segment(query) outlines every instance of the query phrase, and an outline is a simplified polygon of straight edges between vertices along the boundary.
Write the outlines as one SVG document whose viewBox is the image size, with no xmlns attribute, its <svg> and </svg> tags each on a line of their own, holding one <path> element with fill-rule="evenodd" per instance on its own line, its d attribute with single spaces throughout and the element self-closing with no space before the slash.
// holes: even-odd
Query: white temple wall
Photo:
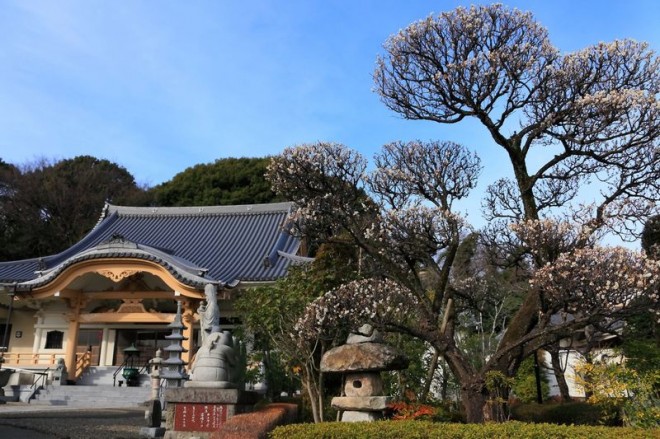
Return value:
<svg viewBox="0 0 660 439">
<path fill-rule="evenodd" d="M 580 353 L 574 350 L 564 350 L 560 352 L 561 365 L 565 367 L 564 375 L 569 389 L 569 393 L 572 398 L 584 398 L 585 394 L 583 388 L 576 383 L 576 374 L 575 367 L 585 360 L 584 356 Z M 546 377 L 549 385 L 549 397 L 561 395 L 551 365 L 551 358 L 548 352 L 543 351 L 543 365 L 542 370 Z M 606 348 L 595 350 L 592 355 L 594 361 L 620 362 L 624 359 L 612 349 Z"/>
<path fill-rule="evenodd" d="M 32 352 L 32 348 L 35 330 L 34 327 L 34 317 L 33 312 L 13 309 L 10 324 L 12 325 L 8 339 L 9 348 L 11 352 L 22 353 L 28 353 Z"/>
</svg>

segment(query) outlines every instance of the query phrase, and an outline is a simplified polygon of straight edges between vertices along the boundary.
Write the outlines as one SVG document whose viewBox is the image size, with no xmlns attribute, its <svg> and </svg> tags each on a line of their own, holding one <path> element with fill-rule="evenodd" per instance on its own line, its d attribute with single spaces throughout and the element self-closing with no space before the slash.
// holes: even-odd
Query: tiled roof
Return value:
<svg viewBox="0 0 660 439">
<path fill-rule="evenodd" d="M 129 257 L 154 261 L 167 269 L 180 281 L 191 286 L 199 287 L 203 283 L 214 282 L 222 285 L 233 286 L 242 281 L 272 281 L 284 275 L 289 265 L 298 259 L 295 255 L 300 245 L 300 240 L 288 234 L 283 226 L 290 208 L 290 203 L 274 203 L 236 206 L 177 207 L 128 207 L 107 205 L 100 220 L 90 233 L 75 245 L 61 253 L 43 258 L 0 263 L 0 283 L 11 284 L 18 281 L 20 290 L 30 289 L 48 283 L 64 269 L 80 261 L 99 258 Z"/>
</svg>

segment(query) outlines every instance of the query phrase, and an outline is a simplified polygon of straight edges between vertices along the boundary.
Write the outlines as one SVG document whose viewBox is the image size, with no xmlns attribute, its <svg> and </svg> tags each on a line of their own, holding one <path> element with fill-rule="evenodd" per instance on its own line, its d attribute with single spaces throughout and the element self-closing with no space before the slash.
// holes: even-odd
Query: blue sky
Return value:
<svg viewBox="0 0 660 439">
<path fill-rule="evenodd" d="M 447 126 L 428 122 L 406 121 L 385 108 L 371 90 L 373 66 L 386 38 L 417 19 L 461 5 L 486 2 L 392 0 L 192 1 L 0 0 L 0 158 L 18 164 L 40 157 L 67 158 L 83 154 L 109 159 L 127 168 L 142 183 L 154 185 L 167 180 L 192 165 L 226 157 L 274 155 L 287 146 L 321 140 L 341 142 L 371 157 L 380 146 L 392 140 L 431 139 L 455 140 L 477 150 L 486 165 L 481 181 L 483 186 L 509 171 L 505 158 L 479 125 L 470 122 Z M 531 0 L 504 3 L 531 12 L 549 30 L 552 42 L 562 51 L 572 51 L 598 42 L 628 37 L 649 42 L 654 49 L 660 49 L 660 3 L 656 0 L 599 1 Z"/>
</svg>

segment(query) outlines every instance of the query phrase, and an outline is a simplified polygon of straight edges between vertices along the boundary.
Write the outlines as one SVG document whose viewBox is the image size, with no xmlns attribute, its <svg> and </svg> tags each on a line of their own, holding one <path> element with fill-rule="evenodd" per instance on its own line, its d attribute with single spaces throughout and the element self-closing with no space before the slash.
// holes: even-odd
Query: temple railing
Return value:
<svg viewBox="0 0 660 439">
<path fill-rule="evenodd" d="M 91 357 L 92 353 L 89 350 L 81 354 L 81 353 L 76 354 L 76 361 L 75 380 L 78 380 L 89 367 L 91 364 Z"/>
<path fill-rule="evenodd" d="M 4 360 L 4 366 L 51 366 L 56 364 L 58 358 L 64 358 L 64 353 L 39 353 L 29 352 L 23 353 L 7 352 L 3 354 Z"/>
</svg>

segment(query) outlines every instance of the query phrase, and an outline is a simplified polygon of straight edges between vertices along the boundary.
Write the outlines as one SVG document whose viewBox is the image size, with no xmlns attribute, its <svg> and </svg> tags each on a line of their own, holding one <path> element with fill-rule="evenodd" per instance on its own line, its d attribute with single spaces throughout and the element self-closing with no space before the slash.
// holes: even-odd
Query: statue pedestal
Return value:
<svg viewBox="0 0 660 439">
<path fill-rule="evenodd" d="M 166 431 L 164 439 L 186 439 L 195 437 L 202 439 L 206 439 L 232 416 L 252 411 L 254 405 L 261 397 L 255 392 L 244 391 L 236 389 L 196 387 L 186 387 L 182 388 L 166 388 L 164 395 L 166 403 Z"/>
</svg>

